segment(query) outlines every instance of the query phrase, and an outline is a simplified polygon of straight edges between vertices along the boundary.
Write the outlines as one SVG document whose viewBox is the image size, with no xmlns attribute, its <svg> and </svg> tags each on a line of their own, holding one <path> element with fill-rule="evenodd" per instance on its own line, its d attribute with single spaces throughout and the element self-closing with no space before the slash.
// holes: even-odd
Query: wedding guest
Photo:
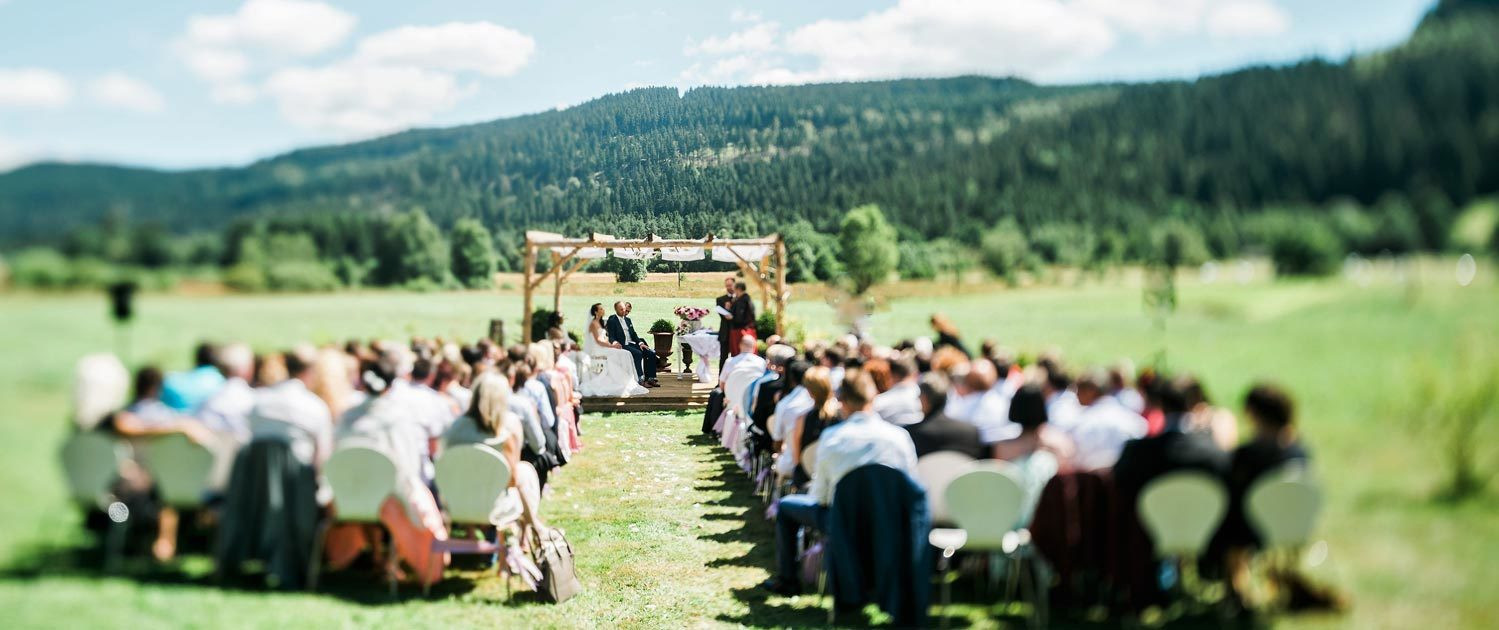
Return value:
<svg viewBox="0 0 1499 630">
<path fill-rule="evenodd" d="M 813 407 L 813 401 L 804 383 L 805 376 L 808 370 L 812 368 L 811 364 L 802 359 L 795 359 L 788 364 L 785 371 L 784 392 L 775 403 L 772 417 L 767 427 L 773 441 L 782 442 L 787 440 L 794 427 Z M 783 447 L 783 456 L 790 450 Z"/>
<path fill-rule="evenodd" d="M 284 358 L 281 353 L 271 352 L 255 357 L 256 367 L 252 384 L 255 388 L 268 387 L 279 383 L 289 378 Z"/>
<path fill-rule="evenodd" d="M 966 359 L 972 355 L 961 340 L 961 336 L 956 327 L 946 315 L 941 313 L 934 313 L 930 319 L 931 327 L 937 334 L 934 344 L 934 349 L 939 350 L 943 348 L 952 348 L 962 353 Z"/>
<path fill-rule="evenodd" d="M 721 311 L 719 314 L 720 320 L 718 331 L 718 337 L 720 349 L 720 356 L 719 371 L 721 375 L 724 371 L 724 365 L 732 353 L 731 345 L 736 341 L 732 334 L 733 322 L 732 307 L 735 296 L 735 278 L 731 276 L 724 279 L 724 285 L 725 293 L 715 299 L 715 307 Z"/>
<path fill-rule="evenodd" d="M 818 441 L 824 428 L 838 422 L 839 403 L 834 397 L 827 367 L 810 367 L 803 376 L 802 385 L 807 393 L 808 410 L 792 426 L 786 437 L 791 463 L 794 468 L 792 474 L 793 483 L 798 487 L 804 487 L 812 477 L 801 463 L 802 452 L 810 445 Z"/>
<path fill-rule="evenodd" d="M 824 531 L 826 517 L 837 483 L 848 473 L 865 464 L 882 464 L 915 475 L 916 454 L 910 436 L 902 429 L 882 420 L 870 410 L 876 390 L 868 375 L 856 370 L 847 373 L 837 395 L 845 419 L 823 430 L 818 441 L 818 452 L 808 494 L 789 495 L 781 499 L 776 517 L 777 574 L 761 586 L 777 594 L 789 595 L 801 592 L 796 550 L 797 530 L 804 526 Z"/>
<path fill-rule="evenodd" d="M 284 355 L 290 377 L 279 384 L 257 390 L 249 422 L 252 439 L 279 439 L 288 441 L 294 456 L 304 464 L 320 469 L 332 452 L 334 427 L 330 407 L 309 389 L 316 377 L 313 367 L 317 359 L 317 352 L 309 346 L 300 346 Z"/>
<path fill-rule="evenodd" d="M 1249 561 L 1252 554 L 1261 544 L 1258 534 L 1247 520 L 1244 502 L 1247 492 L 1265 475 L 1289 465 L 1304 465 L 1309 456 L 1295 429 L 1295 408 L 1291 398 L 1277 385 L 1262 383 L 1254 385 L 1245 396 L 1244 407 L 1253 427 L 1251 439 L 1234 450 L 1230 458 L 1227 477 L 1229 507 L 1217 536 L 1216 546 L 1225 549 L 1227 569 L 1234 592 L 1242 599 L 1249 586 Z"/>
<path fill-rule="evenodd" d="M 194 368 L 186 372 L 177 372 L 167 375 L 164 380 L 161 399 L 164 404 L 182 413 L 193 413 L 225 383 L 225 377 L 218 367 L 218 350 L 215 345 L 205 342 L 198 345 L 194 353 Z"/>
<path fill-rule="evenodd" d="M 1200 381 L 1195 376 L 1181 376 L 1178 385 L 1185 393 L 1189 409 L 1185 431 L 1207 433 L 1221 449 L 1232 450 L 1238 445 L 1239 439 L 1237 420 L 1232 412 L 1225 408 L 1213 405 Z"/>
<path fill-rule="evenodd" d="M 445 357 L 437 366 L 433 383 L 433 389 L 442 396 L 446 397 L 453 407 L 459 410 L 468 409 L 471 405 L 472 391 L 463 384 L 469 381 L 470 368 L 460 359 L 455 361 Z"/>
<path fill-rule="evenodd" d="M 1207 435 L 1184 432 L 1184 425 L 1187 419 L 1187 404 L 1184 392 L 1169 383 L 1163 382 L 1152 388 L 1153 395 L 1159 403 L 1162 419 L 1162 431 L 1158 434 L 1132 440 L 1126 443 L 1113 469 L 1115 484 L 1121 500 L 1127 505 L 1135 505 L 1141 489 L 1152 480 L 1164 474 L 1180 470 L 1199 470 L 1219 479 L 1225 476 L 1228 465 L 1228 457 Z"/>
<path fill-rule="evenodd" d="M 983 442 L 979 429 L 972 424 L 951 419 L 943 413 L 950 388 L 947 378 L 939 373 L 930 373 L 921 377 L 918 386 L 920 409 L 923 415 L 919 421 L 905 426 L 911 438 L 918 458 L 935 452 L 952 451 L 978 459 L 989 458 L 990 450 Z"/>
<path fill-rule="evenodd" d="M 255 402 L 253 388 L 249 382 L 254 379 L 255 359 L 253 352 L 247 345 L 238 343 L 225 346 L 217 354 L 218 368 L 226 380 L 220 388 L 201 405 L 196 415 L 208 429 L 242 444 L 249 441 L 249 416 Z"/>
<path fill-rule="evenodd" d="M 1145 410 L 1145 400 L 1139 389 L 1135 388 L 1132 382 L 1135 371 L 1133 363 L 1126 359 L 1122 359 L 1108 370 L 1109 384 L 1109 394 L 1117 399 L 1127 409 L 1139 414 L 1143 414 Z"/>
<path fill-rule="evenodd" d="M 872 409 L 887 421 L 897 425 L 906 426 L 920 421 L 926 416 L 920 399 L 921 391 L 918 385 L 918 375 L 915 361 L 910 356 L 902 355 L 889 362 L 889 372 L 892 385 L 876 396 Z M 946 398 L 945 388 L 942 396 Z"/>
<path fill-rule="evenodd" d="M 1077 453 L 1074 460 L 1074 468 L 1081 470 L 1093 470 L 1111 468 L 1118 459 L 1127 441 L 1146 437 L 1147 425 L 1143 417 L 1127 408 L 1116 397 L 1108 395 L 1109 375 L 1103 372 L 1093 372 L 1081 376 L 1076 383 L 1076 393 L 1082 409 L 1071 427 L 1065 430 L 1076 445 Z"/>
<path fill-rule="evenodd" d="M 1072 382 L 1071 376 L 1055 361 L 1046 361 L 1041 365 L 1045 371 L 1045 378 L 1042 384 L 1047 406 L 1048 422 L 1063 430 L 1070 429 L 1081 409 L 1076 394 L 1071 390 Z"/>
<path fill-rule="evenodd" d="M 511 471 L 507 492 L 499 497 L 491 516 L 491 522 L 499 523 L 529 515 L 524 506 L 539 506 L 540 486 L 535 469 L 528 463 L 521 461 L 523 442 L 521 421 L 510 409 L 509 398 L 512 393 L 508 382 L 496 373 L 485 377 L 475 384 L 475 397 L 469 410 L 457 419 L 444 437 L 444 448 L 468 444 L 482 444 L 492 447 L 503 455 Z M 530 499 L 522 502 L 521 493 Z M 528 523 L 535 518 L 526 518 Z"/>
<path fill-rule="evenodd" d="M 1008 420 L 1021 428 L 1018 436 L 993 443 L 993 457 L 1000 460 L 1019 461 L 1038 451 L 1047 451 L 1055 457 L 1057 464 L 1065 466 L 1075 454 L 1075 447 L 1067 435 L 1049 424 L 1049 416 L 1042 387 L 1034 384 L 1027 384 L 1018 389 L 1008 405 Z"/>
</svg>

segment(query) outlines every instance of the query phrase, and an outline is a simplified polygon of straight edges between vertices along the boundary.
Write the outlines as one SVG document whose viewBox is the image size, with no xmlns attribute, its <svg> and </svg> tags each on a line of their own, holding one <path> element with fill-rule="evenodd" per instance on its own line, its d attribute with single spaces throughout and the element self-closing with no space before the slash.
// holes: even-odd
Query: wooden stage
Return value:
<svg viewBox="0 0 1499 630">
<path fill-rule="evenodd" d="M 585 397 L 582 402 L 584 413 L 614 413 L 700 411 L 706 406 L 710 392 L 714 387 L 714 383 L 698 383 L 694 378 L 688 377 L 678 380 L 675 374 L 662 374 L 659 379 L 662 387 L 650 389 L 648 393 L 642 396 L 620 398 L 608 397 Z"/>
</svg>

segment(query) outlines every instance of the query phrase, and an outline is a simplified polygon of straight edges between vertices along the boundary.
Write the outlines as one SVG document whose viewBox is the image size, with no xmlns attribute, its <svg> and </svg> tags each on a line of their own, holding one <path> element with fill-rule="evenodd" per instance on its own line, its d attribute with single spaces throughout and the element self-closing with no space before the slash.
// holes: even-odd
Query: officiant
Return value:
<svg viewBox="0 0 1499 630">
<path fill-rule="evenodd" d="M 735 278 L 731 276 L 724 279 L 725 294 L 718 297 L 715 302 L 720 318 L 720 323 L 718 329 L 718 337 L 720 352 L 719 372 L 722 373 L 723 366 L 730 354 L 730 335 L 732 324 L 732 313 L 730 309 L 734 301 L 735 285 Z"/>
</svg>

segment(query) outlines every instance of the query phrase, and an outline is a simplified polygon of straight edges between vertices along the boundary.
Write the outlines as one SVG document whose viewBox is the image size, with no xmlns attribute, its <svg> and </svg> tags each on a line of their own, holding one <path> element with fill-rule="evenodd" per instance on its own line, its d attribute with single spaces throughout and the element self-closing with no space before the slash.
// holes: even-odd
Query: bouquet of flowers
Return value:
<svg viewBox="0 0 1499 630">
<path fill-rule="evenodd" d="M 709 310 L 700 307 L 686 306 L 679 306 L 674 309 L 674 314 L 681 319 L 685 321 L 698 321 L 709 314 Z"/>
</svg>

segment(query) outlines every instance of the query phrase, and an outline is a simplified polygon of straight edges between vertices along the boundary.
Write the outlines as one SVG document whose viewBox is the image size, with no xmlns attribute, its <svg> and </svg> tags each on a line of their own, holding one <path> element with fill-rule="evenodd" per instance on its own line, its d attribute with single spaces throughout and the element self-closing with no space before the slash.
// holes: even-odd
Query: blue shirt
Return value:
<svg viewBox="0 0 1499 630">
<path fill-rule="evenodd" d="M 226 380 L 216 367 L 210 366 L 201 366 L 190 371 L 172 373 L 164 379 L 161 401 L 168 406 L 182 413 L 193 413 L 222 387 Z"/>
</svg>

